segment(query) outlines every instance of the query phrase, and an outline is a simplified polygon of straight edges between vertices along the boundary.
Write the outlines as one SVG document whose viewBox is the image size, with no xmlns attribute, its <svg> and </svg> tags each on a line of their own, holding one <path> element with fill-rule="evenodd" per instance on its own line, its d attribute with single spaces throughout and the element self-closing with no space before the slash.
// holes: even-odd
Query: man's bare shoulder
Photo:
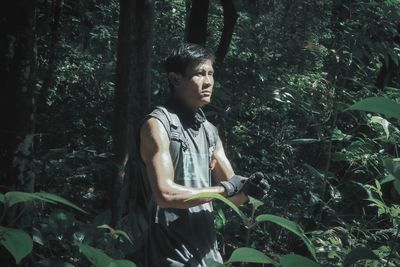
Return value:
<svg viewBox="0 0 400 267">
<path fill-rule="evenodd" d="M 148 151 L 152 151 L 156 150 L 163 149 L 169 146 L 169 137 L 167 132 L 165 128 L 162 123 L 158 119 L 154 117 L 149 117 L 142 125 L 140 131 L 140 138 L 141 150 L 144 155 Z"/>
</svg>

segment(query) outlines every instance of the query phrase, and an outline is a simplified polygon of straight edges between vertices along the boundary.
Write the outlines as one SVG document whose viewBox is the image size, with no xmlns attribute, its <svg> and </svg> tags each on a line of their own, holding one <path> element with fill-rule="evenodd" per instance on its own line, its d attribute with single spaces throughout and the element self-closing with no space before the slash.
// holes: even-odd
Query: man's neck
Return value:
<svg viewBox="0 0 400 267">
<path fill-rule="evenodd" d="M 199 106 L 193 106 L 189 104 L 182 99 L 177 97 L 172 97 L 168 100 L 168 104 L 181 112 L 183 112 L 194 115 L 199 111 L 201 107 Z"/>
<path fill-rule="evenodd" d="M 183 123 L 183 124 L 190 125 L 192 126 L 189 126 L 195 128 L 199 129 L 201 123 L 204 122 L 205 118 L 204 114 L 201 110 L 201 107 L 195 107 L 197 108 L 192 107 L 183 101 L 177 98 L 172 98 L 167 101 L 167 105 L 173 110 L 175 111 L 180 118 Z"/>
</svg>

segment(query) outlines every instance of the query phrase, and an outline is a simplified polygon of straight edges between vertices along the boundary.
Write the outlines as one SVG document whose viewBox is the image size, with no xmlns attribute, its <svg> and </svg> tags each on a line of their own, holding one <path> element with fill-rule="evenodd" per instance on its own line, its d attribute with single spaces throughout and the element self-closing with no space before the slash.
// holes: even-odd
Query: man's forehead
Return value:
<svg viewBox="0 0 400 267">
<path fill-rule="evenodd" d="M 190 66 L 189 65 L 189 70 L 213 70 L 213 65 L 211 60 L 209 59 L 205 59 L 203 60 L 195 63 Z"/>
</svg>

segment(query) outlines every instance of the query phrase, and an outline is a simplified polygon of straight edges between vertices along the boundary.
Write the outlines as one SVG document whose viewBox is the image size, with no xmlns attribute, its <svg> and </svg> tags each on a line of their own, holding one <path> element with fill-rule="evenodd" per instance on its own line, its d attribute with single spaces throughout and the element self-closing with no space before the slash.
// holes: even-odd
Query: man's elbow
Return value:
<svg viewBox="0 0 400 267">
<path fill-rule="evenodd" d="M 164 192 L 162 191 L 158 193 L 156 198 L 155 199 L 156 204 L 161 208 L 174 208 L 174 198 L 171 194 L 170 192 Z"/>
</svg>

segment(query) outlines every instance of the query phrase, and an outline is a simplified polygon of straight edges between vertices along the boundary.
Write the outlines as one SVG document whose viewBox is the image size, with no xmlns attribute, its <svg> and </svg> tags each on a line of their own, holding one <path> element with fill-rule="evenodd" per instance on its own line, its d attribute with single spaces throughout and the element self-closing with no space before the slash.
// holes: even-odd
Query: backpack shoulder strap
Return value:
<svg viewBox="0 0 400 267">
<path fill-rule="evenodd" d="M 175 138 L 179 135 L 179 128 L 181 125 L 180 121 L 178 117 L 175 113 L 170 112 L 163 106 L 156 106 L 156 109 L 158 109 L 164 114 L 167 119 L 169 123 L 169 127 L 170 131 L 169 133 L 170 135 L 170 139 Z"/>
</svg>

